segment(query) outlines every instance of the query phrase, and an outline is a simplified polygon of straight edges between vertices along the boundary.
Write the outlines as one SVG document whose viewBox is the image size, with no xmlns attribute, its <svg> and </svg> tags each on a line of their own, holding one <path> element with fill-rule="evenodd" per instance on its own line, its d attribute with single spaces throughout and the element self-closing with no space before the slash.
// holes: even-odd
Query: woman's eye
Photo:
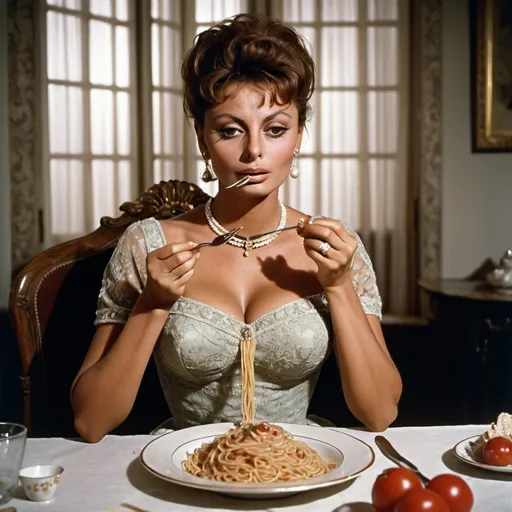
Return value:
<svg viewBox="0 0 512 512">
<path fill-rule="evenodd" d="M 240 132 L 240 130 L 236 128 L 232 127 L 228 127 L 221 129 L 220 132 L 223 138 L 233 138 L 237 136 Z"/>
<path fill-rule="evenodd" d="M 288 129 L 289 128 L 287 128 L 280 126 L 273 126 L 275 127 L 271 127 L 268 131 L 272 137 L 276 138 L 284 135 Z"/>
</svg>

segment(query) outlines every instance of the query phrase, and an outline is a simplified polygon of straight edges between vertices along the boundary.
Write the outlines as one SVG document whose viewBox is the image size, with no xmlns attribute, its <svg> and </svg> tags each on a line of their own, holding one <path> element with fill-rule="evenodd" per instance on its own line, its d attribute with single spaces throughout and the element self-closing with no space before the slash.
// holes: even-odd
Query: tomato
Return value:
<svg viewBox="0 0 512 512">
<path fill-rule="evenodd" d="M 442 474 L 433 478 L 427 485 L 427 489 L 434 491 L 444 499 L 448 505 L 451 512 L 469 512 L 472 508 L 474 502 L 474 498 L 471 489 L 465 481 L 456 475 L 448 474 Z"/>
<path fill-rule="evenodd" d="M 506 466 L 512 464 L 512 442 L 506 438 L 502 437 L 496 437 L 491 439 L 483 446 L 482 453 L 482 460 L 487 464 L 495 466 Z"/>
<path fill-rule="evenodd" d="M 420 488 L 415 488 L 408 492 L 398 500 L 392 512 L 420 512 L 424 511 L 433 512 L 450 512 L 448 505 L 441 496 L 428 489 Z"/>
<path fill-rule="evenodd" d="M 258 432 L 265 433 L 270 431 L 270 428 L 268 424 L 264 423 L 261 423 L 256 426 L 256 429 Z"/>
<path fill-rule="evenodd" d="M 423 488 L 422 484 L 418 476 L 413 472 L 407 469 L 401 468 L 389 468 L 376 478 L 372 490 L 372 503 L 377 512 L 392 512 L 395 504 L 399 498 L 412 489 L 419 488 Z"/>
</svg>

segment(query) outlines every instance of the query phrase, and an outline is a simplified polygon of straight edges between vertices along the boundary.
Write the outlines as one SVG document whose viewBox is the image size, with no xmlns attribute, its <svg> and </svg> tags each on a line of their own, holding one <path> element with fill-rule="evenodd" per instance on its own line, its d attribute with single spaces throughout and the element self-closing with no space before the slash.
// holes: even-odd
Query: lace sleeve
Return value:
<svg viewBox="0 0 512 512">
<path fill-rule="evenodd" d="M 358 234 L 352 228 L 346 228 L 357 240 L 358 246 L 354 255 L 351 268 L 352 282 L 355 290 L 359 298 L 364 311 L 369 315 L 375 315 L 382 319 L 382 303 L 379 291 L 377 286 L 376 277 L 371 260 Z"/>
<path fill-rule="evenodd" d="M 127 321 L 133 307 L 145 284 L 146 278 L 146 262 L 147 250 L 144 234 L 140 226 L 136 223 L 129 226 L 119 240 L 118 244 L 104 272 L 101 289 L 99 294 L 96 313 L 95 325 L 106 323 L 123 323 Z"/>
</svg>

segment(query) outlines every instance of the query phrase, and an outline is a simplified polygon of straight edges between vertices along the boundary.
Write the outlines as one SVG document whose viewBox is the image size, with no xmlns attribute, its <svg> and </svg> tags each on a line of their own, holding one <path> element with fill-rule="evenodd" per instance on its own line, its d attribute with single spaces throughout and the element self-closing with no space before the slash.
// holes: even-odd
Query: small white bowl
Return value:
<svg viewBox="0 0 512 512">
<path fill-rule="evenodd" d="M 33 501 L 48 501 L 52 499 L 60 479 L 61 474 L 64 470 L 60 465 L 37 465 L 35 466 L 25 467 L 20 470 L 19 476 L 23 486 L 26 496 Z"/>
</svg>

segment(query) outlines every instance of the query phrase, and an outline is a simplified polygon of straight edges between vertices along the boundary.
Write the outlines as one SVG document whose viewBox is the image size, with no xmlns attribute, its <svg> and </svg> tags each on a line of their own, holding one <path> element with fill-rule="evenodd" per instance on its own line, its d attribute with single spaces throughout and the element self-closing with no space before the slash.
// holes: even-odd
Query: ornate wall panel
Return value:
<svg viewBox="0 0 512 512">
<path fill-rule="evenodd" d="M 441 276 L 441 175 L 442 169 L 441 148 L 442 95 L 441 72 L 442 37 L 441 26 L 442 0 L 421 0 L 420 15 L 420 80 L 419 103 L 420 131 L 419 135 L 420 191 L 419 225 L 420 235 L 420 278 L 436 278 Z"/>
<path fill-rule="evenodd" d="M 11 191 L 12 267 L 15 270 L 39 250 L 37 178 L 35 165 L 36 137 L 36 107 L 37 89 L 35 69 L 36 54 L 34 1 L 30 0 L 7 0 L 8 24 L 9 123 L 11 176 Z"/>
</svg>

